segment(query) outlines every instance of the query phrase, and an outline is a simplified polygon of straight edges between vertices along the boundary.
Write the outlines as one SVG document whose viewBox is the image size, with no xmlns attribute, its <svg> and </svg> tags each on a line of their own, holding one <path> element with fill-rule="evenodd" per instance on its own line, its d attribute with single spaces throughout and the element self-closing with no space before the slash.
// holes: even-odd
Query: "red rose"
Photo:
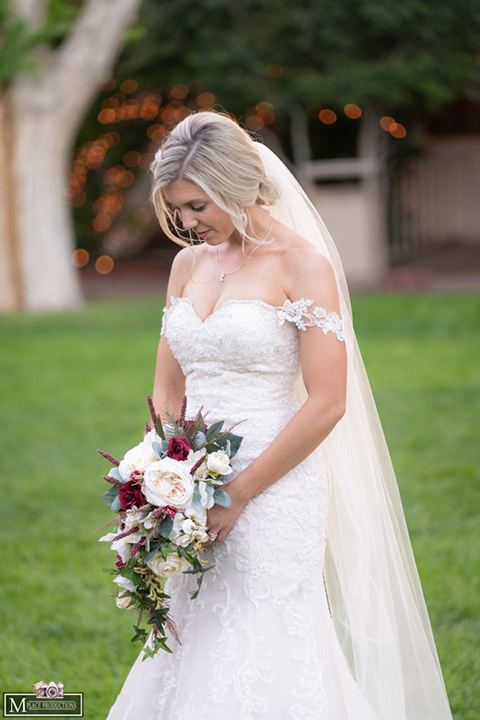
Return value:
<svg viewBox="0 0 480 720">
<path fill-rule="evenodd" d="M 140 507 L 146 504 L 146 500 L 138 483 L 131 481 L 127 481 L 120 487 L 119 492 L 120 505 L 122 510 L 127 510 L 135 505 L 136 507 Z"/>
<path fill-rule="evenodd" d="M 161 514 L 162 514 L 171 518 L 175 517 L 178 511 L 174 506 L 164 506 L 161 510 Z"/>
<path fill-rule="evenodd" d="M 186 459 L 191 449 L 191 445 L 187 437 L 182 436 L 171 438 L 169 442 L 167 453 L 170 458 L 178 461 L 182 461 Z"/>
</svg>

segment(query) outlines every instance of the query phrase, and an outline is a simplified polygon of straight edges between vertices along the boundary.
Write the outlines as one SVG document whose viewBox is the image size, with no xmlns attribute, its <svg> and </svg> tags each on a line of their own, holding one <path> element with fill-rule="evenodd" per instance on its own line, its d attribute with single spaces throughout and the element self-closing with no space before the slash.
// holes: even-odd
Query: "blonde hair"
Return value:
<svg viewBox="0 0 480 720">
<path fill-rule="evenodd" d="M 202 111 L 188 116 L 177 125 L 166 138 L 156 155 L 150 169 L 153 177 L 151 198 L 161 226 L 166 235 L 183 247 L 189 244 L 171 229 L 176 227 L 175 216 L 165 200 L 163 189 L 176 180 L 186 180 L 196 184 L 221 208 L 230 214 L 234 225 L 240 234 L 245 236 L 245 228 L 241 221 L 242 211 L 255 203 L 261 205 L 271 205 L 276 202 L 277 194 L 275 186 L 266 176 L 262 161 L 249 134 L 227 115 L 213 111 Z M 259 242 L 254 238 L 248 238 L 254 242 Z"/>
</svg>

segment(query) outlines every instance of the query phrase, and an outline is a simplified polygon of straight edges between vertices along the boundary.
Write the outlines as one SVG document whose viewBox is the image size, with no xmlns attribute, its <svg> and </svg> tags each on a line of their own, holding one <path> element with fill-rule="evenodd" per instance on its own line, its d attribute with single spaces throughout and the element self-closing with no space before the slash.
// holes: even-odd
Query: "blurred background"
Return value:
<svg viewBox="0 0 480 720">
<path fill-rule="evenodd" d="M 149 204 L 149 165 L 164 134 L 191 111 L 213 107 L 231 113 L 287 161 L 320 210 L 339 247 L 352 288 L 411 287 L 446 289 L 459 286 L 478 289 L 480 270 L 480 26 L 478 2 L 446 0 L 438 7 L 427 0 L 361 0 L 341 0 L 333 7 L 325 0 L 302 0 L 294 5 L 254 0 L 238 4 L 221 0 L 182 0 L 160 3 L 150 0 L 96 0 L 1 0 L 2 48 L 0 55 L 0 309 L 41 309 L 71 307 L 87 296 L 161 289 L 175 248 L 161 235 Z"/>
<path fill-rule="evenodd" d="M 478 421 L 480 410 L 480 8 L 478 0 L 335 0 L 242 0 L 0 0 L 0 471 L 3 490 L 0 530 L 5 562 L 0 563 L 0 690 L 27 691 L 39 680 L 64 682 L 66 692 L 83 691 L 88 720 L 103 719 L 139 649 L 129 643 L 134 618 L 114 607 L 110 579 L 100 571 L 113 563 L 109 552 L 91 533 L 111 517 L 99 498 L 107 465 L 95 452 L 98 447 L 119 457 L 142 437 L 169 268 L 177 248 L 161 234 L 149 201 L 149 167 L 157 146 L 172 126 L 191 112 L 211 108 L 228 112 L 281 156 L 303 184 L 337 242 L 351 288 L 357 332 L 395 466 L 455 720 L 477 720 L 480 715 L 480 544 L 478 540 L 480 488 Z"/>
</svg>

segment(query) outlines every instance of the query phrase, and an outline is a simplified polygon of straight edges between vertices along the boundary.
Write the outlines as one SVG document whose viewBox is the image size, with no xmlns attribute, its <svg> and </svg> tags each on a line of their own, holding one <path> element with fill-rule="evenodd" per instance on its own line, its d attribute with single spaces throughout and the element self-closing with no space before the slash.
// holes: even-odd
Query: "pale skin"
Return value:
<svg viewBox="0 0 480 720">
<path fill-rule="evenodd" d="M 334 272 L 330 262 L 306 240 L 275 220 L 269 238 L 272 242 L 259 247 L 243 267 L 220 282 L 216 256 L 217 248 L 220 267 L 227 273 L 239 267 L 255 247 L 252 243 L 245 243 L 245 254 L 230 215 L 221 209 L 194 183 L 184 180 L 176 180 L 164 189 L 165 199 L 175 208 L 184 227 L 194 232 L 205 242 L 195 248 L 195 263 L 192 250 L 187 247 L 178 253 L 173 263 L 167 291 L 168 305 L 171 297 L 188 297 L 202 321 L 229 300 L 259 299 L 273 306 L 282 306 L 285 300 L 313 299 L 315 305 L 341 314 Z M 305 459 L 329 434 L 345 412 L 347 367 L 346 346 L 330 332 L 325 335 L 319 328 L 313 327 L 299 332 L 302 374 L 308 398 L 277 437 L 250 465 L 225 487 L 232 501 L 229 509 L 216 505 L 208 511 L 208 532 L 219 541 L 223 540 L 239 516 L 248 500 L 267 488 Z M 171 352 L 166 338 L 162 336 L 158 349 L 153 398 L 156 409 L 168 407 L 178 414 L 185 392 L 185 379 L 179 364 Z M 271 219 L 267 210 L 257 205 L 247 208 L 248 224 L 245 232 L 261 239 L 266 236 L 271 226 Z"/>
</svg>

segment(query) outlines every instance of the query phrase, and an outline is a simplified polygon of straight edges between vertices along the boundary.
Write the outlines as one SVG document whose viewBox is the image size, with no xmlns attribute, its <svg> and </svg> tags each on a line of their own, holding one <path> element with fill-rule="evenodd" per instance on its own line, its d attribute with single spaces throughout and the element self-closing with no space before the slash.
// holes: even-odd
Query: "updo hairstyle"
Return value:
<svg viewBox="0 0 480 720">
<path fill-rule="evenodd" d="M 262 161 L 249 134 L 227 115 L 211 111 L 202 111 L 188 116 L 175 127 L 166 138 L 157 153 L 150 169 L 153 177 L 151 198 L 161 226 L 166 235 L 182 246 L 188 245 L 184 239 L 171 230 L 177 225 L 175 215 L 165 200 L 163 189 L 176 180 L 185 180 L 196 184 L 221 208 L 230 214 L 235 227 L 241 235 L 245 236 L 245 229 L 240 218 L 243 209 L 255 204 L 264 205 L 273 205 L 277 198 L 276 188 L 266 176 Z M 248 237 L 253 242 L 259 243 L 258 239 Z"/>
</svg>

